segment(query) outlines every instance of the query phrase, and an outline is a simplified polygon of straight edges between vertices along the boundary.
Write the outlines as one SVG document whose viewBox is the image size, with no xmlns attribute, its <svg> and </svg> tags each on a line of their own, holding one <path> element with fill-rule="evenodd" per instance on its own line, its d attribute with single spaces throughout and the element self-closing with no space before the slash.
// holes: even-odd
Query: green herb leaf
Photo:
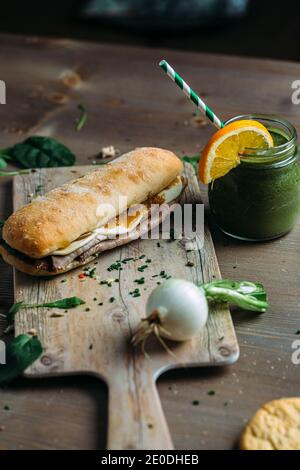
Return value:
<svg viewBox="0 0 300 470">
<path fill-rule="evenodd" d="M 69 309 L 71 309 L 86 303 L 82 299 L 75 297 L 67 298 L 51 302 L 47 302 L 39 304 L 26 304 L 22 301 L 16 303 L 11 306 L 6 316 L 9 326 L 13 323 L 16 313 L 20 310 L 26 308 L 41 308 L 46 307 L 50 308 Z"/>
<path fill-rule="evenodd" d="M 4 149 L 0 150 L 0 156 L 3 160 L 7 160 L 10 161 L 11 159 L 11 157 L 7 154 L 5 149 L 3 150 Z"/>
<path fill-rule="evenodd" d="M 186 162 L 191 164 L 193 167 L 196 174 L 198 173 L 198 162 L 200 158 L 200 155 L 190 156 L 185 155 L 185 156 L 182 157 L 182 160 Z"/>
<path fill-rule="evenodd" d="M 37 337 L 24 334 L 21 334 L 8 343 L 6 351 L 6 364 L 0 366 L 0 384 L 6 383 L 18 376 L 32 364 L 36 361 L 43 351 L 42 345 L 41 344 Z"/>
<path fill-rule="evenodd" d="M 52 138 L 40 136 L 32 136 L 25 140 L 25 141 L 5 150 L 6 153 L 14 162 L 19 164 L 26 168 L 35 168 L 52 167 L 71 166 L 75 164 L 75 155 L 64 145 Z"/>
<path fill-rule="evenodd" d="M 25 303 L 23 301 L 19 301 L 21 302 L 14 303 L 10 308 L 8 312 L 6 317 L 8 324 L 12 324 L 15 316 L 18 311 L 23 307 L 21 306 Z"/>
<path fill-rule="evenodd" d="M 88 268 L 84 268 L 84 275 L 87 277 L 91 277 L 89 278 L 95 279 L 96 277 L 96 267 L 86 267 Z"/>
<path fill-rule="evenodd" d="M 0 154 L 0 169 L 3 169 L 7 167 L 7 163 L 6 162 L 2 157 Z"/>
<path fill-rule="evenodd" d="M 77 107 L 80 112 L 80 115 L 76 123 L 76 130 L 79 131 L 83 128 L 86 123 L 87 119 L 87 112 L 85 107 L 81 104 L 79 104 L 78 107 Z"/>
<path fill-rule="evenodd" d="M 262 284 L 248 281 L 240 281 L 242 282 L 227 280 L 218 280 L 199 286 L 203 289 L 208 301 L 219 302 L 231 302 L 246 310 L 258 311 L 263 313 L 268 309 L 269 305 L 266 292 Z"/>
<path fill-rule="evenodd" d="M 42 191 L 43 193 L 44 187 L 44 186 L 40 184 L 41 185 L 38 185 L 35 189 L 35 193 L 36 195 L 41 193 Z"/>
<path fill-rule="evenodd" d="M 0 228 L 2 228 L 4 226 L 5 222 L 5 220 L 1 219 L 0 220 Z"/>
<path fill-rule="evenodd" d="M 51 302 L 46 302 L 41 304 L 33 305 L 25 305 L 20 308 L 31 308 L 38 307 L 36 308 L 45 307 L 52 308 L 67 309 L 71 309 L 77 307 L 77 306 L 85 304 L 85 301 L 77 297 L 69 297 L 71 298 L 67 298 Z"/>
</svg>

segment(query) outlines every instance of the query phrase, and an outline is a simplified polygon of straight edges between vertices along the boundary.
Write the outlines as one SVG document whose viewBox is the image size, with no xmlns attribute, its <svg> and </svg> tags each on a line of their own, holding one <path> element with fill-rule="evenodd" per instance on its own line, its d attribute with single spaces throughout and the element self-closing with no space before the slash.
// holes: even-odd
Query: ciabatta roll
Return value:
<svg viewBox="0 0 300 470">
<path fill-rule="evenodd" d="M 12 214 L 4 224 L 2 232 L 2 244 L 0 241 L 0 252 L 7 262 L 14 265 L 19 269 L 34 275 L 55 274 L 71 269 L 81 263 L 75 257 L 70 264 L 70 268 L 64 266 L 60 269 L 54 269 L 55 263 L 45 265 L 45 260 L 52 256 L 64 254 L 66 249 L 87 233 L 92 233 L 98 228 L 104 226 L 117 215 L 121 214 L 134 205 L 142 203 L 171 185 L 182 172 L 183 165 L 180 159 L 172 152 L 157 148 L 139 148 L 124 155 L 81 178 L 72 181 L 51 191 L 44 196 L 39 196 L 32 202 Z M 103 252 L 103 244 L 98 250 Z M 105 239 L 97 237 L 99 242 Z M 133 238 L 128 235 L 128 241 Z M 25 265 L 31 265 L 27 269 Z"/>
</svg>

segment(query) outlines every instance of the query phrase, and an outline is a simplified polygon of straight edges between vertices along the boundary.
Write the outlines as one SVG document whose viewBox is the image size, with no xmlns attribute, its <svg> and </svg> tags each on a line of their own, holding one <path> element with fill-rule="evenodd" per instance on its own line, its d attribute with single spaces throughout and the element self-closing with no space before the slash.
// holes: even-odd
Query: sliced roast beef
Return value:
<svg viewBox="0 0 300 470">
<path fill-rule="evenodd" d="M 100 243 L 100 241 L 96 236 L 95 238 L 84 245 L 78 248 L 70 254 L 62 256 L 54 255 L 51 256 L 52 265 L 54 270 L 59 270 L 64 269 L 64 267 L 68 265 L 77 258 L 83 253 L 87 250 L 88 250 L 92 247 Z"/>
<path fill-rule="evenodd" d="M 85 263 L 87 259 L 96 254 L 121 246 L 141 237 L 146 233 L 158 226 L 172 210 L 172 206 L 165 204 L 164 210 L 158 210 L 155 212 L 151 213 L 151 218 L 149 216 L 142 220 L 140 224 L 131 232 L 128 234 L 124 234 L 112 239 L 102 240 L 102 241 L 96 238 L 92 240 L 82 247 L 79 248 L 69 255 L 63 256 L 51 256 L 53 269 L 56 271 L 65 270 L 69 265 L 75 261 L 81 263 Z"/>
</svg>

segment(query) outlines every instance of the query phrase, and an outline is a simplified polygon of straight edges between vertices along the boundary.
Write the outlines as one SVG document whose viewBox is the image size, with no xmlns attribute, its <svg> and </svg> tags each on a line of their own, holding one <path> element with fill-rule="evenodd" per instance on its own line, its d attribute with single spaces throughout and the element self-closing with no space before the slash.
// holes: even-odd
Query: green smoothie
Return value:
<svg viewBox="0 0 300 470">
<path fill-rule="evenodd" d="M 258 156 L 253 155 L 248 159 L 242 160 L 241 164 L 223 177 L 216 180 L 209 187 L 209 199 L 211 211 L 218 226 L 226 233 L 240 239 L 255 241 L 272 239 L 287 233 L 294 225 L 300 211 L 300 167 L 298 161 L 297 146 L 290 143 L 290 135 L 282 130 L 275 127 L 268 126 L 274 141 L 274 149 Z"/>
</svg>

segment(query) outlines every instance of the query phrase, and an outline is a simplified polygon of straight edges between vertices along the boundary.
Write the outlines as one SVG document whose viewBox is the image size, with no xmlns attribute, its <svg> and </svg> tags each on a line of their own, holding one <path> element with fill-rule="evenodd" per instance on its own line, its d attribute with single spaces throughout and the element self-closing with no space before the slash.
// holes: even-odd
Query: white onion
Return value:
<svg viewBox="0 0 300 470">
<path fill-rule="evenodd" d="M 133 338 L 133 344 L 144 343 L 150 333 L 154 333 L 159 339 L 162 337 L 176 341 L 183 341 L 191 339 L 194 336 L 205 326 L 208 315 L 208 304 L 203 290 L 191 282 L 181 279 L 169 279 L 154 289 L 149 298 L 146 307 L 147 317 L 141 324 L 137 332 Z"/>
</svg>

